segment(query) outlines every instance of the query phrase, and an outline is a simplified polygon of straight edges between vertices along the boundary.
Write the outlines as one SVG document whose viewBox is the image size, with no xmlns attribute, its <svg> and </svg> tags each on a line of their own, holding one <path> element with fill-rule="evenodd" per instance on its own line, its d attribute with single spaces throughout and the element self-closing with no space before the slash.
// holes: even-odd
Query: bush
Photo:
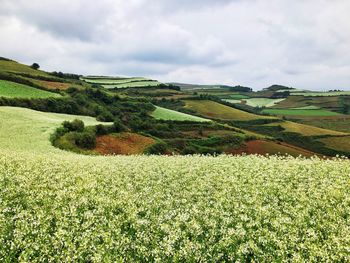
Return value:
<svg viewBox="0 0 350 263">
<path fill-rule="evenodd" d="M 85 132 L 81 133 L 75 133 L 75 144 L 79 147 L 86 149 L 91 149 L 95 147 L 96 145 L 96 139 L 95 134 L 94 134 L 90 132 Z"/>
<path fill-rule="evenodd" d="M 100 125 L 96 125 L 96 130 L 95 128 L 96 135 L 100 135 L 99 136 L 108 134 L 108 128 L 103 125 L 99 124 Z"/>
<path fill-rule="evenodd" d="M 104 111 L 98 115 L 96 119 L 99 121 L 106 122 L 112 122 L 114 118 L 114 116 L 108 111 Z"/>
<path fill-rule="evenodd" d="M 113 124 L 113 128 L 114 132 L 122 132 L 127 130 L 127 127 L 119 120 L 115 120 Z"/>
<path fill-rule="evenodd" d="M 84 122 L 80 120 L 76 119 L 71 122 L 67 121 L 63 122 L 63 126 L 66 130 L 70 131 L 83 132 L 84 130 Z"/>
<path fill-rule="evenodd" d="M 159 142 L 157 143 L 156 143 L 147 148 L 145 152 L 146 154 L 155 155 L 161 155 L 166 153 L 167 149 L 167 144 L 163 142 Z"/>
<path fill-rule="evenodd" d="M 38 63 L 34 63 L 31 65 L 31 69 L 32 67 L 33 69 L 38 70 L 40 67 Z"/>
</svg>

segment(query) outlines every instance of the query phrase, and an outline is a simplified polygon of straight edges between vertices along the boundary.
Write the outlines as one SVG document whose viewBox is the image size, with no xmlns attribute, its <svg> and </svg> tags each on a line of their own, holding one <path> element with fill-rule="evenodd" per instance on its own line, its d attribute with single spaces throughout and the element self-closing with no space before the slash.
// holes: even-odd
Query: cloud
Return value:
<svg viewBox="0 0 350 263">
<path fill-rule="evenodd" d="M 166 81 L 201 83 L 214 83 L 250 85 L 256 88 L 263 88 L 273 83 L 277 83 L 311 89 L 349 88 L 350 42 L 350 25 L 347 12 L 350 7 L 350 2 L 345 0 L 330 1 L 326 0 L 289 1 L 273 0 L 223 0 L 219 1 L 199 0 L 190 1 L 158 0 L 101 0 L 97 2 L 90 0 L 60 0 L 54 1 L 28 0 L 0 0 L 0 33 L 2 37 L 0 44 L 1 56 L 7 56 L 29 64 L 35 61 L 48 70 L 58 70 L 89 74 L 144 75 Z"/>
</svg>

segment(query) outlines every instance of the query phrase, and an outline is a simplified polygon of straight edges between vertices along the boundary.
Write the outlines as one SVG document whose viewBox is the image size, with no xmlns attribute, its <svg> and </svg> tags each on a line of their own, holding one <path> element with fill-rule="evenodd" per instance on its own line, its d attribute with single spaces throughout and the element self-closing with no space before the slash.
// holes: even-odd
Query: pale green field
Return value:
<svg viewBox="0 0 350 263">
<path fill-rule="evenodd" d="M 83 156 L 54 149 L 48 142 L 49 135 L 63 120 L 78 118 L 74 116 L 37 112 L 25 109 L 0 107 L 0 262 L 142 262 L 147 261 L 170 262 L 226 262 L 230 261 L 251 262 L 349 262 L 350 258 L 348 251 L 350 234 L 348 214 L 350 203 L 350 190 L 349 185 L 350 161 L 344 160 L 296 159 L 292 158 L 247 156 L 243 157 L 221 156 L 217 157 L 197 156 L 129 156 L 108 157 Z M 97 124 L 93 118 L 78 116 L 88 124 Z"/>
<path fill-rule="evenodd" d="M 41 112 L 23 108 L 11 107 L 0 107 L 0 148 L 3 149 L 22 150 L 40 152 L 46 153 L 51 152 L 62 152 L 52 146 L 49 140 L 50 135 L 54 132 L 55 128 L 59 127 L 63 121 L 68 120 L 81 119 L 87 126 L 92 125 L 96 125 L 100 123 L 95 118 L 91 117 Z"/>
<path fill-rule="evenodd" d="M 157 119 L 164 120 L 182 121 L 186 121 L 205 122 L 209 122 L 210 120 L 203 118 L 191 115 L 176 111 L 156 106 L 156 110 L 150 115 Z"/>
<path fill-rule="evenodd" d="M 141 87 L 154 86 L 158 86 L 162 84 L 158 81 L 140 77 L 130 78 L 105 77 L 82 77 L 81 79 L 91 84 L 98 84 L 108 89 L 117 88 L 122 88 Z"/>
<path fill-rule="evenodd" d="M 142 81 L 138 82 L 131 82 L 116 84 L 110 84 L 106 85 L 102 84 L 103 87 L 108 89 L 117 88 L 138 88 L 152 86 L 152 87 L 161 85 L 163 83 L 161 83 L 157 81 Z"/>
<path fill-rule="evenodd" d="M 224 99 L 224 101 L 228 101 L 226 102 L 237 104 L 246 102 L 244 103 L 247 105 L 253 107 L 272 107 L 279 103 L 280 102 L 286 100 L 283 98 L 284 99 L 279 99 L 261 98 L 251 98 L 251 99 L 233 100 L 228 99 Z"/>
<path fill-rule="evenodd" d="M 43 90 L 38 89 L 25 85 L 3 80 L 0 80 L 0 97 L 15 98 L 44 98 L 57 97 L 61 97 L 61 95 Z"/>
</svg>

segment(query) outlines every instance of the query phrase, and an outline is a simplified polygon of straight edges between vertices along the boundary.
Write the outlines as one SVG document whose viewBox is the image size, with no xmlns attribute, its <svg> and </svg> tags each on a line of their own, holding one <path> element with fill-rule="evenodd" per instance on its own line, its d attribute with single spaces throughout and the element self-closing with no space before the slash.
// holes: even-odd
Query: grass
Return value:
<svg viewBox="0 0 350 263">
<path fill-rule="evenodd" d="M 350 136 L 348 137 L 333 137 L 325 138 L 318 140 L 325 144 L 327 148 L 350 153 Z"/>
<path fill-rule="evenodd" d="M 32 68 L 26 65 L 18 63 L 14 61 L 8 61 L 0 60 L 0 71 L 10 72 L 17 73 L 23 73 L 28 74 L 34 76 L 40 76 L 49 77 L 53 78 L 54 77 L 45 72 L 44 71 L 32 69 Z"/>
<path fill-rule="evenodd" d="M 59 152 L 61 151 L 51 145 L 49 138 L 56 128 L 60 126 L 63 121 L 68 120 L 81 119 L 87 126 L 92 125 L 96 125 L 100 123 L 96 121 L 96 119 L 92 117 L 51 113 L 46 113 L 23 108 L 11 107 L 0 107 L 0 141 L 1 149 L 10 149 L 18 151 L 21 150 L 41 152 L 45 153 L 54 152 Z"/>
<path fill-rule="evenodd" d="M 49 92 L 47 91 L 38 89 L 25 85 L 12 82 L 3 80 L 0 80 L 0 97 L 15 98 L 43 98 L 56 97 L 60 97 L 60 95 L 56 93 Z"/>
<path fill-rule="evenodd" d="M 350 116 L 348 115 L 342 115 L 340 116 L 314 118 L 316 117 L 308 118 L 304 118 L 297 121 L 299 122 L 308 125 L 314 126 L 326 129 L 344 132 L 349 132 L 350 130 Z"/>
<path fill-rule="evenodd" d="M 199 114 L 206 118 L 218 119 L 227 120 L 231 120 L 244 121 L 260 119 L 267 119 L 272 117 L 262 116 L 253 114 L 224 105 L 213 101 L 205 100 L 185 100 L 186 108 L 196 111 Z"/>
<path fill-rule="evenodd" d="M 323 109 L 266 109 L 262 111 L 264 112 L 262 113 L 266 114 L 290 116 L 337 116 L 342 114 L 335 112 Z"/>
<path fill-rule="evenodd" d="M 156 110 L 151 114 L 154 118 L 162 120 L 184 121 L 206 122 L 210 121 L 210 120 L 187 114 L 180 112 L 179 112 L 156 106 Z"/>
<path fill-rule="evenodd" d="M 348 133 L 340 132 L 316 127 L 302 124 L 288 121 L 284 121 L 286 122 L 269 124 L 265 125 L 267 126 L 274 126 L 279 125 L 283 127 L 287 132 L 292 132 L 301 134 L 304 136 L 316 136 L 329 135 L 340 136 L 350 134 Z"/>
</svg>

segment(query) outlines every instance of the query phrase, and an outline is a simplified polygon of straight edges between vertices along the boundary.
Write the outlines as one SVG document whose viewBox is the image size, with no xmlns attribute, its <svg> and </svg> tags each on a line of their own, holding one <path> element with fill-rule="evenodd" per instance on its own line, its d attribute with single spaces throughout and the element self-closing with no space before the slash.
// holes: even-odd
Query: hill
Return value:
<svg viewBox="0 0 350 263">
<path fill-rule="evenodd" d="M 45 87 L 37 86 L 34 81 L 49 81 L 48 88 L 53 82 L 66 84 L 55 93 L 60 97 L 38 98 L 0 98 L 0 240 L 0 260 L 6 262 L 109 262 L 114 261 L 139 262 L 148 261 L 171 262 L 225 262 L 229 261 L 252 262 L 292 261 L 299 262 L 349 262 L 348 243 L 349 230 L 348 209 L 350 202 L 349 176 L 350 164 L 347 159 L 335 158 L 326 160 L 317 156 L 323 155 L 334 156 L 340 153 L 349 153 L 349 133 L 332 130 L 331 122 L 328 130 L 276 117 L 266 116 L 259 107 L 247 105 L 232 105 L 221 100 L 233 96 L 242 100 L 263 95 L 257 92 L 240 93 L 214 88 L 209 94 L 196 94 L 192 91 L 180 91 L 171 86 L 163 87 L 108 89 L 76 79 L 76 75 L 41 73 L 41 77 L 21 72 L 11 73 L 0 70 L 0 87 L 7 92 L 12 88 L 2 85 L 4 80 L 23 85 L 25 92 Z M 316 110 L 315 102 L 332 107 L 326 110 L 337 112 L 340 108 L 346 109 L 347 97 L 329 101 L 303 98 L 301 106 L 290 105 L 298 102 L 289 96 L 274 106 L 308 107 L 301 110 Z M 301 155 L 313 158 L 244 155 L 255 154 Z M 334 120 L 348 117 L 344 115 L 323 117 Z M 270 100 L 274 98 L 265 94 L 262 98 Z"/>
</svg>

